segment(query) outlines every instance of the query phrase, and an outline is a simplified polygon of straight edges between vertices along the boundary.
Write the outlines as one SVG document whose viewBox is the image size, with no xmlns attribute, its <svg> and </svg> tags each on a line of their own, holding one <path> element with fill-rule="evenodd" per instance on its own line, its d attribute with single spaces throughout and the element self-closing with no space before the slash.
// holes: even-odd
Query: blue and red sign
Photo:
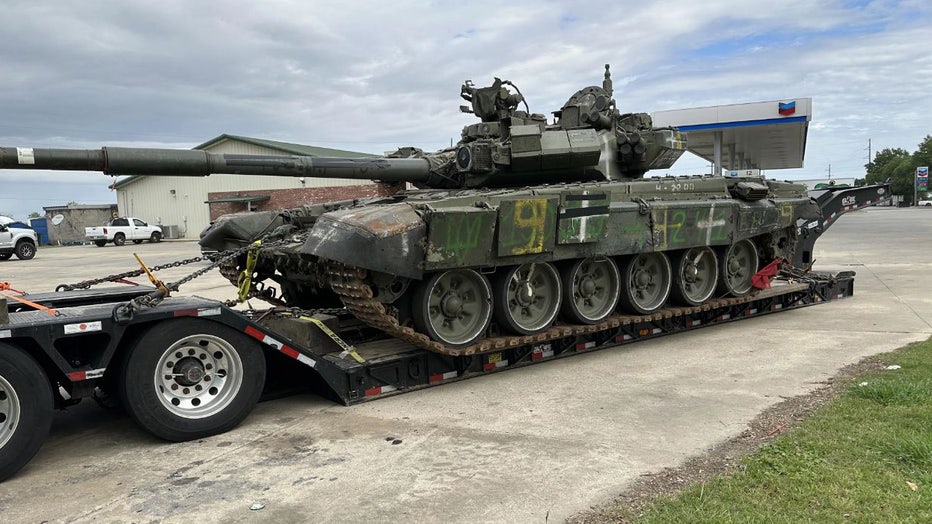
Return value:
<svg viewBox="0 0 932 524">
<path fill-rule="evenodd" d="M 916 172 L 916 184 L 918 192 L 928 192 L 928 166 L 922 167 L 917 167 Z"/>
<path fill-rule="evenodd" d="M 778 111 L 780 115 L 784 116 L 788 116 L 794 114 L 796 109 L 796 102 L 794 101 L 785 103 L 781 102 L 778 103 Z"/>
</svg>

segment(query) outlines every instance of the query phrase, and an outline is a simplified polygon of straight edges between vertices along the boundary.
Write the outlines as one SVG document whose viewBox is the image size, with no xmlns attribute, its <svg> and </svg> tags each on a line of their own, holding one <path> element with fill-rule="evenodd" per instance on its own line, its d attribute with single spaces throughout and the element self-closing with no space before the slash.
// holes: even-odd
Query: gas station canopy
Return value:
<svg viewBox="0 0 932 524">
<path fill-rule="evenodd" d="M 654 112 L 651 116 L 655 127 L 673 126 L 686 135 L 687 150 L 717 166 L 715 173 L 721 174 L 723 168 L 731 171 L 800 168 L 803 164 L 809 122 L 811 118 L 812 98 L 799 98 L 782 101 L 769 101 Z"/>
</svg>

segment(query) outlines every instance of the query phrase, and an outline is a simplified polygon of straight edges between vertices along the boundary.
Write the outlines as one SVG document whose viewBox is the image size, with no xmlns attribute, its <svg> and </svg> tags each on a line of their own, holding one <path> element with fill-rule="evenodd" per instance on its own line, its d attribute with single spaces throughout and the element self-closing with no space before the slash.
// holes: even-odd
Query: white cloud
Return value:
<svg viewBox="0 0 932 524">
<path fill-rule="evenodd" d="M 578 88 L 600 83 L 604 63 L 611 63 L 617 100 L 624 111 L 641 111 L 810 96 L 814 99 L 814 121 L 809 134 L 806 170 L 778 175 L 821 176 L 829 163 L 840 177 L 862 174 L 868 137 L 876 149 L 889 146 L 913 149 L 929 131 L 932 99 L 925 94 L 932 82 L 928 7 L 921 0 L 860 2 L 791 0 L 770 5 L 732 0 L 670 0 L 635 4 L 609 3 L 595 8 L 557 1 L 376 3 L 352 1 L 186 2 L 181 0 L 63 3 L 7 1 L 0 27 L 3 36 L 0 143 L 12 145 L 93 147 L 116 145 L 190 147 L 224 132 L 370 152 L 412 144 L 429 150 L 445 146 L 471 118 L 458 113 L 460 83 L 468 78 L 483 86 L 495 75 L 516 82 L 534 111 L 550 115 Z M 675 174 L 704 170 L 703 161 L 685 160 L 676 165 Z M 101 176 L 99 188 L 86 199 L 113 198 Z M 7 180 L 28 180 L 27 175 L 4 171 Z M 62 204 L 50 193 L 46 205 Z"/>
</svg>

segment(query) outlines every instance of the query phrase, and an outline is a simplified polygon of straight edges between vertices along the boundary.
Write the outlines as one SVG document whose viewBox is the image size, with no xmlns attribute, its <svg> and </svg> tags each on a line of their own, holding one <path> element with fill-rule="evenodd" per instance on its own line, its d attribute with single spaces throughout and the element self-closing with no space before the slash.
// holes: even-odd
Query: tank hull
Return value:
<svg viewBox="0 0 932 524">
<path fill-rule="evenodd" d="M 754 256 L 741 270 L 747 276 L 775 259 L 792 260 L 796 243 L 797 224 L 820 217 L 819 209 L 801 185 L 770 181 L 702 176 L 549 185 L 519 189 L 445 190 L 414 190 L 386 198 L 312 206 L 264 215 L 234 215 L 221 218 L 214 227 L 224 233 L 208 232 L 201 243 L 219 251 L 243 245 L 278 227 L 291 225 L 288 243 L 260 252 L 256 280 L 270 279 L 280 284 L 282 300 L 290 306 L 308 309 L 352 304 L 357 298 L 371 301 L 364 316 L 381 318 L 372 324 L 381 330 L 408 325 L 417 333 L 416 310 L 420 305 L 417 291 L 438 276 L 468 270 L 490 282 L 490 304 L 494 300 L 496 280 L 520 267 L 554 267 L 553 273 L 564 273 L 582 261 L 611 260 L 609 267 L 629 268 L 645 254 L 661 254 L 660 260 L 681 261 L 688 253 L 709 253 L 715 260 L 725 258 L 732 246 L 753 246 Z M 467 345 L 472 348 L 491 333 L 508 332 L 494 319 Z M 443 352 L 458 345 L 439 342 L 429 335 L 420 341 L 430 349 Z M 643 306 L 633 297 L 635 314 L 662 307 L 673 300 L 663 295 L 655 306 Z M 662 278 L 647 271 L 647 277 L 617 278 L 622 296 L 626 286 L 637 287 L 636 278 Z M 581 323 L 578 317 L 562 312 L 546 325 Z M 739 184 L 751 184 L 765 192 L 751 198 L 737 190 Z M 349 267 L 358 278 L 349 293 L 344 287 L 344 269 Z M 670 288 L 689 275 L 670 273 Z M 572 278 L 564 276 L 563 287 L 573 287 Z M 729 289 L 718 289 L 717 297 L 729 295 Z M 360 288 L 368 288 L 359 298 L 352 295 Z M 697 305 L 711 296 L 687 302 Z M 730 295 L 744 294 L 750 289 L 742 289 Z M 497 309 L 509 307 L 505 301 Z"/>
</svg>

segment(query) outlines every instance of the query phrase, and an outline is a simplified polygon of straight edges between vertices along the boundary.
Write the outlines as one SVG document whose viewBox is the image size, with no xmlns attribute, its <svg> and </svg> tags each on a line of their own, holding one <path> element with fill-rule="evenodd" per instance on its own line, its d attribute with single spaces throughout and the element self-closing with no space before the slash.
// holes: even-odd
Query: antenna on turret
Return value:
<svg viewBox="0 0 932 524">
<path fill-rule="evenodd" d="M 605 64 L 605 70 L 603 84 L 603 88 L 611 98 L 613 94 L 613 86 L 611 78 L 610 68 L 610 64 Z"/>
</svg>

